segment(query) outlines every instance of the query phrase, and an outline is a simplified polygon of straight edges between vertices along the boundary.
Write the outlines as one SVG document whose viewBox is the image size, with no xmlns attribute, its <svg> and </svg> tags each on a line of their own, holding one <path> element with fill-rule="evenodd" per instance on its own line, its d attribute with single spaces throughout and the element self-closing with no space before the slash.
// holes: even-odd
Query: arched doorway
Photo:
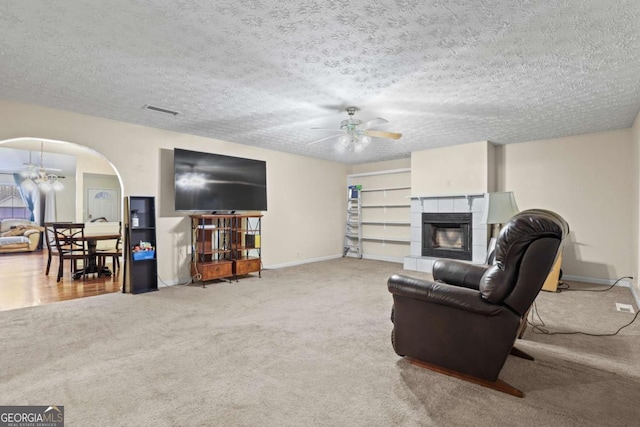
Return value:
<svg viewBox="0 0 640 427">
<path fill-rule="evenodd" d="M 56 182 L 58 187 L 51 199 L 55 200 L 54 217 L 49 210 L 46 221 L 88 222 L 95 216 L 89 195 L 101 194 L 98 205 L 104 203 L 105 190 L 116 194 L 117 212 L 108 219 L 116 222 L 122 220 L 122 178 L 110 161 L 99 152 L 76 143 L 31 137 L 22 137 L 0 141 L 0 184 L 13 182 L 15 173 L 21 173 L 33 166 L 52 183 Z M 16 308 L 119 291 L 121 286 L 121 271 L 115 271 L 112 277 L 91 278 L 85 281 L 72 279 L 70 272 L 65 274 L 60 282 L 56 282 L 57 260 L 52 260 L 53 275 L 45 276 L 47 251 L 44 247 L 39 250 L 27 253 L 0 254 L 0 281 L 9 285 L 3 286 L 4 292 L 0 289 L 0 310 Z M 36 223 L 43 224 L 46 201 L 46 195 L 45 200 L 39 202 L 40 211 L 33 218 Z"/>
</svg>

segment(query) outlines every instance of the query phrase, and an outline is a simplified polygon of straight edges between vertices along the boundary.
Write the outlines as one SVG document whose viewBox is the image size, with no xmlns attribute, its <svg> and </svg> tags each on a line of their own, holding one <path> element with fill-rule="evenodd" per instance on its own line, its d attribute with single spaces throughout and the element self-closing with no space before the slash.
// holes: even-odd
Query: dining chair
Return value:
<svg viewBox="0 0 640 427">
<path fill-rule="evenodd" d="M 57 257 L 59 256 L 55 242 L 55 236 L 53 228 L 54 222 L 44 222 L 44 238 L 46 246 L 47 252 L 47 262 L 45 274 L 48 276 L 50 269 L 52 259 L 54 256 Z M 69 221 L 64 223 L 70 223 Z"/>
<path fill-rule="evenodd" d="M 53 255 L 58 256 L 57 248 L 55 242 L 55 235 L 53 229 L 53 223 L 49 222 L 45 222 L 44 225 L 45 230 L 44 233 L 44 238 L 45 242 L 47 251 L 47 263 L 45 273 L 45 275 L 49 275 L 50 267 Z"/>
<path fill-rule="evenodd" d="M 120 258 L 122 255 L 121 234 L 122 236 L 122 224 L 120 220 L 118 223 L 117 233 L 121 236 L 116 239 L 103 241 L 101 245 L 96 250 L 98 267 L 101 269 L 106 265 L 106 260 L 108 257 L 112 257 L 112 267 L 114 271 L 120 268 Z M 94 222 L 109 222 L 103 217 L 91 221 Z"/>
<path fill-rule="evenodd" d="M 77 261 L 80 259 L 85 267 L 88 262 L 88 254 L 87 247 L 84 235 L 84 223 L 53 223 L 52 228 L 55 241 L 56 251 L 59 258 L 59 264 L 57 282 L 59 282 L 63 275 L 64 260 L 70 260 L 71 264 L 71 272 L 77 271 Z M 83 281 L 86 277 L 84 272 L 82 273 Z"/>
</svg>

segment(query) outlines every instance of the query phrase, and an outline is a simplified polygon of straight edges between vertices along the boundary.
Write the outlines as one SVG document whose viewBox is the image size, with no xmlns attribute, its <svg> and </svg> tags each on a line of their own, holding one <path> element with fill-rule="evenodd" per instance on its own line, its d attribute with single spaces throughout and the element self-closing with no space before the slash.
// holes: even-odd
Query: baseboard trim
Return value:
<svg viewBox="0 0 640 427">
<path fill-rule="evenodd" d="M 610 286 L 614 284 L 617 280 L 607 279 L 602 279 L 568 275 L 563 275 L 561 279 L 569 281 L 575 281 L 606 286 Z M 633 285 L 632 279 L 622 278 L 616 285 L 616 287 L 628 288 L 630 291 L 636 303 L 636 306 L 640 308 L 640 296 L 637 290 Z"/>
<path fill-rule="evenodd" d="M 403 264 L 404 260 L 404 257 L 398 257 L 379 255 L 371 255 L 363 254 L 363 258 L 366 259 L 396 263 Z"/>
<path fill-rule="evenodd" d="M 174 286 L 179 285 L 183 285 L 190 284 L 191 282 L 191 277 L 182 279 L 179 278 L 175 280 L 167 281 L 163 280 L 158 274 L 158 278 L 157 285 L 159 289 L 161 288 Z"/>
<path fill-rule="evenodd" d="M 614 284 L 617 280 L 607 279 L 602 279 L 586 277 L 569 275 L 563 275 L 560 280 L 564 279 L 568 281 L 573 281 L 610 286 Z M 632 283 L 631 279 L 624 278 L 619 281 L 615 286 L 626 287 L 632 287 Z"/>
<path fill-rule="evenodd" d="M 263 269 L 276 269 L 295 266 L 300 265 L 317 262 L 325 261 L 340 258 L 343 256 L 340 254 L 335 255 L 331 255 L 323 257 L 314 258 L 310 258 L 302 260 L 298 260 L 291 262 L 278 264 L 268 265 L 263 265 Z"/>
</svg>

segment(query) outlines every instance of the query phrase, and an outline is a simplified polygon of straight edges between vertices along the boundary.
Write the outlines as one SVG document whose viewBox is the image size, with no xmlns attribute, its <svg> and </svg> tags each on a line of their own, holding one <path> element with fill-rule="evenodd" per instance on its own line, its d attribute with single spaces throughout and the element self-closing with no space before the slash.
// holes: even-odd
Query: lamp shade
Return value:
<svg viewBox="0 0 640 427">
<path fill-rule="evenodd" d="M 513 193 L 514 192 L 496 192 L 492 193 L 484 193 L 484 208 L 481 222 L 488 224 L 504 224 L 513 216 L 519 212 Z"/>
</svg>

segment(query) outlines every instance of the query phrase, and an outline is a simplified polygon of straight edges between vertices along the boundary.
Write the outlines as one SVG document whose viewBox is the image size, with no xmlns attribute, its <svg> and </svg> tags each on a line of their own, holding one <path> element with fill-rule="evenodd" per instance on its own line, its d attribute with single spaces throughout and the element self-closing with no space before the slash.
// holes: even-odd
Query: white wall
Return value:
<svg viewBox="0 0 640 427">
<path fill-rule="evenodd" d="M 13 138 L 32 137 L 71 142 L 86 146 L 104 155 L 121 174 L 124 195 L 155 196 L 158 214 L 157 237 L 159 276 L 166 284 L 189 280 L 187 249 L 189 242 L 189 221 L 183 214 L 173 211 L 173 170 L 171 158 L 173 147 L 265 160 L 267 165 L 268 199 L 269 209 L 263 219 L 263 254 L 265 267 L 269 267 L 337 256 L 341 255 L 346 206 L 346 201 L 343 196 L 348 166 L 341 164 L 201 137 L 162 130 L 36 106 L 0 100 L 0 141 Z"/>
<path fill-rule="evenodd" d="M 519 209 L 540 208 L 553 210 L 563 216 L 570 225 L 571 231 L 569 242 L 564 248 L 562 269 L 565 275 L 588 278 L 613 280 L 623 276 L 632 275 L 634 270 L 633 253 L 632 219 L 637 190 L 633 182 L 634 161 L 632 157 L 631 129 L 505 145 L 503 151 L 504 186 L 514 192 Z"/>
</svg>

